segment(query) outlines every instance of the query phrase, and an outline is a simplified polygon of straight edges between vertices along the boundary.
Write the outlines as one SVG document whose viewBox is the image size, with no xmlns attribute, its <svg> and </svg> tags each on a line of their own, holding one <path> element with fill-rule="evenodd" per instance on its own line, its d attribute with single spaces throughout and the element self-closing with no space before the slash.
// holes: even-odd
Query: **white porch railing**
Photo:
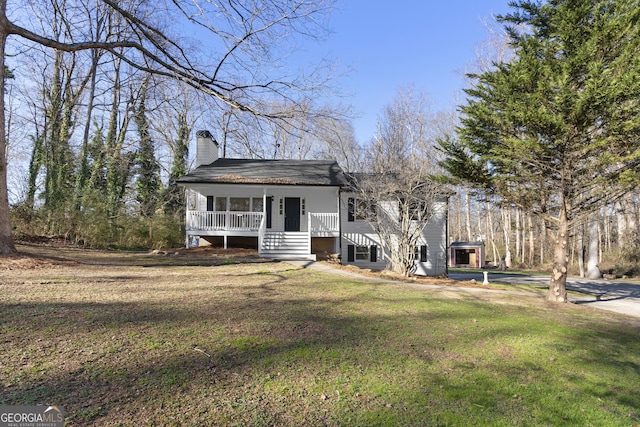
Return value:
<svg viewBox="0 0 640 427">
<path fill-rule="evenodd" d="M 339 215 L 336 213 L 309 213 L 309 229 L 311 233 L 335 232 L 339 232 Z"/>
<path fill-rule="evenodd" d="M 192 231 L 247 231 L 258 232 L 265 226 L 264 215 L 262 212 L 224 212 L 202 211 L 187 211 L 186 222 L 187 230 Z M 313 234 L 324 233 L 334 233 L 339 231 L 339 217 L 337 213 L 308 213 L 308 226 L 307 230 Z"/>
<path fill-rule="evenodd" d="M 263 216 L 263 212 L 223 212 L 201 211 L 187 211 L 186 225 L 187 230 L 198 231 L 260 231 Z"/>
</svg>

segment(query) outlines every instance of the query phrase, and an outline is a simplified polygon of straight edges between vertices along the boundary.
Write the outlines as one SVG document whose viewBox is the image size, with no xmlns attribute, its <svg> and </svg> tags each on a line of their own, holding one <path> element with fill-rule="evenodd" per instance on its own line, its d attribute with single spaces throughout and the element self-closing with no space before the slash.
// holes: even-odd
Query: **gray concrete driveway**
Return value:
<svg viewBox="0 0 640 427">
<path fill-rule="evenodd" d="M 567 289 L 580 292 L 581 295 L 570 295 L 570 301 L 577 304 L 587 304 L 594 307 L 640 318 L 640 284 L 631 283 L 620 280 L 595 280 L 579 278 L 567 278 Z M 550 276 L 536 276 L 519 274 L 499 273 L 493 273 L 489 272 L 489 282 L 498 283 L 526 284 L 544 286 L 549 286 Z M 473 279 L 483 282 L 483 273 L 479 272 L 460 273 L 456 272 L 450 272 L 449 277 L 455 280 L 466 281 Z"/>
</svg>

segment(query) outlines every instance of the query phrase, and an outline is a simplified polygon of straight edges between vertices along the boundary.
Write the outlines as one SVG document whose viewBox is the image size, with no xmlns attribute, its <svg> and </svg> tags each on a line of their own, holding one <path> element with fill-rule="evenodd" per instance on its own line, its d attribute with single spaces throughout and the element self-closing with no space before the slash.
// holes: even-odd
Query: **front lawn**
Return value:
<svg viewBox="0 0 640 427">
<path fill-rule="evenodd" d="M 535 297 L 453 292 L 402 285 L 379 285 L 247 257 L 240 261 L 212 256 L 163 256 L 59 249 L 52 253 L 57 259 L 5 262 L 0 269 L 0 376 L 3 405 L 55 404 L 65 407 L 68 425 L 209 425 L 296 426 L 304 425 L 505 426 L 571 425 L 580 426 L 630 426 L 640 424 L 640 321 L 582 306 L 553 305 Z"/>
</svg>

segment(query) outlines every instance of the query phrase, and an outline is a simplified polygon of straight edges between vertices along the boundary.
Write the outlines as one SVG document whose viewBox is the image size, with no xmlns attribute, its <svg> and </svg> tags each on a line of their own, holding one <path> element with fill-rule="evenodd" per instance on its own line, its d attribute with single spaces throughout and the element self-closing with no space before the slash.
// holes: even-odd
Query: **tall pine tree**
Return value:
<svg viewBox="0 0 640 427">
<path fill-rule="evenodd" d="M 572 225 L 603 205 L 621 195 L 638 182 L 640 165 L 640 8 L 636 0 L 552 0 L 547 2 L 521 1 L 512 3 L 515 12 L 498 18 L 508 31 L 515 55 L 511 62 L 496 64 L 494 70 L 473 76 L 476 85 L 467 90 L 468 103 L 461 107 L 462 119 L 457 138 L 440 141 L 448 158 L 442 163 L 450 174 L 473 183 L 488 192 L 499 195 L 505 203 L 514 204 L 544 217 L 556 230 L 552 276 L 547 297 L 551 301 L 566 302 L 567 252 Z"/>
</svg>

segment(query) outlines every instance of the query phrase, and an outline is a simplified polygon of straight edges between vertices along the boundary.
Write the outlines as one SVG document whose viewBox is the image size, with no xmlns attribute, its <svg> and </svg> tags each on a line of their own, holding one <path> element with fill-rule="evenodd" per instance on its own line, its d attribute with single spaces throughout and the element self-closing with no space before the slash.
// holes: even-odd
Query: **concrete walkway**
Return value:
<svg viewBox="0 0 640 427">
<path fill-rule="evenodd" d="M 595 280 L 570 278 L 567 281 L 567 289 L 581 293 L 577 296 L 571 294 L 569 300 L 576 304 L 585 304 L 600 309 L 640 318 L 640 284 L 618 281 Z M 524 291 L 498 290 L 459 286 L 461 287 L 404 282 L 367 276 L 333 267 L 329 264 L 310 261 L 296 261 L 290 260 L 289 263 L 301 268 L 307 268 L 332 274 L 340 275 L 368 282 L 403 284 L 408 286 L 468 293 L 493 293 L 544 297 L 544 294 Z M 548 286 L 550 276 L 536 276 L 517 274 L 489 274 L 489 281 L 494 283 L 515 284 L 524 284 L 540 286 Z M 450 273 L 449 278 L 460 281 L 468 281 L 473 279 L 482 284 L 483 274 L 479 272 Z"/>
</svg>

